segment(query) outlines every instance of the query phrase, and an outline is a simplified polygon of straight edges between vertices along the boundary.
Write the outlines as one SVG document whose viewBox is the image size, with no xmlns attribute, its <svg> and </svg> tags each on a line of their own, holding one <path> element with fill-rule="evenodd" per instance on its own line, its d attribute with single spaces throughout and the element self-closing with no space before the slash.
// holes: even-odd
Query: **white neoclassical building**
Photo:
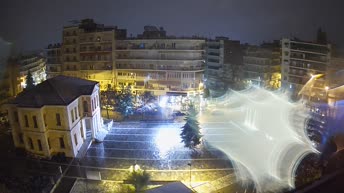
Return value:
<svg viewBox="0 0 344 193">
<path fill-rule="evenodd" d="M 68 157 L 75 157 L 84 142 L 88 136 L 94 138 L 101 127 L 101 122 L 99 98 L 99 83 L 97 82 L 71 77 L 61 76 L 57 76 L 43 82 L 30 90 L 26 90 L 19 94 L 11 103 L 6 105 L 8 111 L 8 115 L 11 126 L 14 143 L 17 148 L 23 148 L 28 152 L 43 157 L 50 157 L 55 154 L 59 153 L 63 153 Z M 88 132 L 92 135 L 87 135 Z"/>
</svg>

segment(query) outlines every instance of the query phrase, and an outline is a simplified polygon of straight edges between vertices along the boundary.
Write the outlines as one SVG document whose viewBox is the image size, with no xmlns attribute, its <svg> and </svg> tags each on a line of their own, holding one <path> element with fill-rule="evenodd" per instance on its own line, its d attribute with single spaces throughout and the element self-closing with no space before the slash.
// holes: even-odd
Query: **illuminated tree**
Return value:
<svg viewBox="0 0 344 193">
<path fill-rule="evenodd" d="M 203 98 L 208 98 L 210 96 L 210 92 L 208 88 L 204 88 L 203 93 Z"/>
<path fill-rule="evenodd" d="M 202 136 L 200 132 L 201 127 L 200 129 L 199 123 L 196 116 L 197 116 L 197 112 L 195 108 L 194 104 L 191 103 L 189 106 L 188 112 L 186 117 L 185 120 L 186 122 L 184 126 L 182 127 L 182 131 L 180 135 L 184 144 L 184 146 L 190 149 L 195 149 L 197 145 L 200 145 Z"/>
<path fill-rule="evenodd" d="M 116 106 L 116 111 L 120 113 L 124 116 L 126 117 L 133 114 L 134 106 L 133 101 L 133 97 L 130 86 L 125 86 L 123 85 L 119 93 L 118 91 L 115 96 Z"/>
<path fill-rule="evenodd" d="M 26 89 L 30 89 L 34 87 L 35 85 L 34 86 L 34 81 L 32 75 L 30 71 L 28 71 L 26 78 Z"/>
<path fill-rule="evenodd" d="M 134 186 L 135 190 L 135 192 L 142 192 L 144 189 L 148 184 L 150 180 L 150 176 L 146 171 L 141 169 L 137 169 L 137 170 L 130 171 L 129 175 L 128 176 L 127 181 Z"/>
<path fill-rule="evenodd" d="M 156 98 L 154 95 L 153 96 L 151 92 L 147 91 L 145 91 L 141 97 L 143 104 L 144 105 L 145 105 L 150 102 L 156 99 Z"/>
</svg>

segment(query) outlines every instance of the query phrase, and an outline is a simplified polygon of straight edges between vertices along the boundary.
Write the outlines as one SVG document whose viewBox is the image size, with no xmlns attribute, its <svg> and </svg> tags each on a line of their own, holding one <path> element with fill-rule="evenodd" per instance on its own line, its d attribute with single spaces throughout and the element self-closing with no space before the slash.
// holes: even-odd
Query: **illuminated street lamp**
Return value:
<svg viewBox="0 0 344 193">
<path fill-rule="evenodd" d="M 140 166 L 137 164 L 132 164 L 134 165 L 130 166 L 129 170 L 132 174 L 132 172 L 136 172 L 140 170 Z"/>
</svg>

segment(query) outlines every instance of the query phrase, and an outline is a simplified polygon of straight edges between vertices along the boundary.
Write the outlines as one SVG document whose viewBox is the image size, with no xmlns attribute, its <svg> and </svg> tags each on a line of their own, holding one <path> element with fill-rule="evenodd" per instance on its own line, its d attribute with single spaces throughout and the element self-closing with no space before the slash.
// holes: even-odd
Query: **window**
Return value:
<svg viewBox="0 0 344 193">
<path fill-rule="evenodd" d="M 77 136 L 75 132 L 74 137 L 76 147 L 78 145 Z"/>
<path fill-rule="evenodd" d="M 87 101 L 83 101 L 83 106 L 84 112 L 88 112 L 88 105 Z"/>
<path fill-rule="evenodd" d="M 31 117 L 33 118 L 34 128 L 38 128 L 37 121 L 37 117 L 35 116 Z"/>
<path fill-rule="evenodd" d="M 78 110 L 76 106 L 74 110 L 75 115 L 75 119 L 79 118 L 78 117 L 78 113 L 77 112 Z"/>
<path fill-rule="evenodd" d="M 84 138 L 84 135 L 82 127 L 80 127 L 80 129 L 81 137 Z"/>
<path fill-rule="evenodd" d="M 25 122 L 25 127 L 29 127 L 29 124 L 27 115 L 24 116 Z"/>
<path fill-rule="evenodd" d="M 33 142 L 31 138 L 28 138 L 28 142 L 31 150 L 32 149 L 33 150 L 34 149 Z"/>
<path fill-rule="evenodd" d="M 47 127 L 46 114 L 43 115 L 44 120 L 44 124 L 46 128 Z"/>
<path fill-rule="evenodd" d="M 19 112 L 15 111 L 12 113 L 14 114 L 14 118 L 15 122 L 18 122 L 18 113 Z"/>
<path fill-rule="evenodd" d="M 23 134 L 21 132 L 19 135 L 19 141 L 22 145 L 24 143 L 23 136 Z"/>
<path fill-rule="evenodd" d="M 50 138 L 47 139 L 48 143 L 48 148 L 51 149 L 51 147 Z"/>
<path fill-rule="evenodd" d="M 38 145 L 39 149 L 39 151 L 40 151 L 44 150 L 42 148 L 41 140 L 37 140 Z"/>
<path fill-rule="evenodd" d="M 63 137 L 60 137 L 59 140 L 60 144 L 60 148 L 64 149 L 65 147 L 65 145 Z"/>
<path fill-rule="evenodd" d="M 57 126 L 61 126 L 61 121 L 60 114 L 58 113 L 56 113 L 56 122 Z"/>
<path fill-rule="evenodd" d="M 70 113 L 72 120 L 72 124 L 74 121 L 74 114 L 73 110 L 74 112 L 73 108 L 70 112 Z"/>
</svg>

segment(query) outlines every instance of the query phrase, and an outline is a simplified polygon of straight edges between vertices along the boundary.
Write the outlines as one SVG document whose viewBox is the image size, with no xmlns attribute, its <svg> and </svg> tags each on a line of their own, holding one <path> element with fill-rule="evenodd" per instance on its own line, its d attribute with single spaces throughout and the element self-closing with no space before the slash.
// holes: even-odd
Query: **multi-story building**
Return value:
<svg viewBox="0 0 344 193">
<path fill-rule="evenodd" d="M 8 98 L 16 96 L 18 93 L 22 92 L 25 87 L 26 89 L 26 79 L 29 71 L 30 72 L 34 81 L 34 84 L 38 84 L 45 80 L 46 80 L 46 65 L 45 58 L 39 55 L 35 54 L 33 55 L 27 55 L 9 58 L 6 66 L 2 74 L 0 84 L 0 88 L 2 88 L 0 91 L 1 98 Z"/>
<path fill-rule="evenodd" d="M 296 97 L 298 93 L 302 88 L 314 75 L 319 74 L 326 74 L 329 64 L 330 66 L 331 46 L 328 44 L 320 44 L 316 43 L 304 42 L 297 40 L 285 39 L 281 39 L 282 55 L 282 88 L 293 96 Z M 309 95 L 313 95 L 312 93 L 317 93 L 317 86 L 315 86 L 311 94 Z M 320 86 L 319 89 L 323 91 L 323 86 Z"/>
<path fill-rule="evenodd" d="M 46 66 L 47 78 L 51 78 L 61 74 L 61 70 L 62 61 L 61 58 L 61 44 L 57 43 L 59 44 L 50 44 L 46 49 Z"/>
<path fill-rule="evenodd" d="M 69 157 L 75 157 L 87 136 L 87 132 L 91 132 L 93 138 L 95 137 L 101 126 L 101 122 L 99 102 L 99 83 L 72 77 L 60 76 L 56 76 L 37 85 L 33 89 L 26 90 L 19 94 L 11 103 L 6 105 L 9 121 L 11 126 L 14 145 L 19 148 L 23 148 L 28 152 L 43 157 L 49 157 L 58 153 L 63 153 Z"/>
<path fill-rule="evenodd" d="M 241 46 L 240 41 L 236 41 L 230 40 L 225 37 L 216 37 L 216 40 L 208 40 L 206 44 L 206 61 L 205 80 L 206 86 L 210 91 L 212 95 L 217 95 L 222 93 L 227 90 L 231 83 L 235 82 L 240 76 L 240 67 L 242 66 L 243 58 L 243 54 Z"/>
<path fill-rule="evenodd" d="M 156 95 L 193 93 L 198 90 L 203 77 L 204 67 L 204 52 L 205 40 L 197 37 L 187 38 L 179 38 L 167 36 L 165 31 L 162 27 L 158 28 L 151 26 L 145 26 L 144 32 L 136 37 L 126 38 L 126 30 L 94 23 L 92 19 L 84 19 L 79 25 L 64 27 L 63 32 L 63 41 L 61 49 L 61 54 L 62 62 L 61 69 L 58 68 L 59 65 L 51 65 L 56 72 L 47 72 L 50 74 L 62 74 L 68 76 L 77 77 L 100 82 L 100 89 L 105 90 L 110 87 L 117 88 L 123 85 L 131 85 L 134 92 L 139 91 L 151 91 Z"/>
<path fill-rule="evenodd" d="M 78 25 L 74 26 L 64 27 L 63 32 L 62 55 L 62 63 L 61 74 L 74 77 L 84 78 L 90 80 L 98 81 L 100 84 L 100 89 L 104 90 L 115 84 L 115 67 L 114 69 L 115 61 L 115 39 L 121 39 L 126 37 L 126 30 L 121 29 L 117 29 L 117 27 L 107 26 L 101 24 L 97 24 L 91 19 L 85 19 Z"/>
<path fill-rule="evenodd" d="M 189 38 L 181 39 L 164 37 L 166 38 L 152 39 L 143 39 L 137 38 L 122 40 L 118 40 L 116 43 L 116 71 L 117 85 L 129 84 L 133 86 L 134 90 L 141 91 L 147 90 L 152 91 L 155 95 L 176 94 L 186 94 L 198 91 L 203 76 L 204 68 L 204 48 L 205 40 L 201 39 Z"/>
<path fill-rule="evenodd" d="M 280 56 L 280 49 L 279 44 L 274 43 L 270 44 L 265 43 L 260 46 L 249 46 L 245 49 L 244 54 L 243 60 L 244 68 L 244 73 L 245 79 L 249 81 L 251 84 L 265 88 L 272 89 L 276 89 L 280 88 L 281 84 L 280 61 L 281 61 Z"/>
</svg>

